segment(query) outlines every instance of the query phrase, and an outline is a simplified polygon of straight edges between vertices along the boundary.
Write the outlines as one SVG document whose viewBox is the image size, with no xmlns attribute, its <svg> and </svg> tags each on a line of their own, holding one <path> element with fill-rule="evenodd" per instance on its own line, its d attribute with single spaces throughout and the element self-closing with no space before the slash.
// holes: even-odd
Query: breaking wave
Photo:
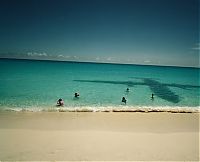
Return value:
<svg viewBox="0 0 200 162">
<path fill-rule="evenodd" d="M 166 106 L 160 107 L 162 106 L 157 107 L 145 106 L 109 106 L 101 107 L 103 106 L 97 107 L 92 107 L 87 106 L 77 107 L 58 107 L 54 106 L 56 107 L 36 107 L 18 108 L 13 108 L 5 107 L 0 109 L 0 112 L 8 111 L 11 112 L 141 112 L 145 113 L 156 112 L 160 112 L 179 113 L 199 113 L 200 111 L 200 107 L 183 107 L 173 106 L 175 107 Z"/>
</svg>

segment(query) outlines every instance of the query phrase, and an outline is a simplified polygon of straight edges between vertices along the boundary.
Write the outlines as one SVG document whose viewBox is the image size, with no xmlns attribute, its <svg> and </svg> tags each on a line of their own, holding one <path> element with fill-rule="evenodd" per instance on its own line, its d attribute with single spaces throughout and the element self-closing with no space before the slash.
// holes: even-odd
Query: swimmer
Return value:
<svg viewBox="0 0 200 162">
<path fill-rule="evenodd" d="M 76 92 L 74 95 L 75 98 L 79 97 L 80 95 Z"/>
<path fill-rule="evenodd" d="M 152 94 L 151 98 L 153 101 L 154 97 L 154 94 Z"/>
<path fill-rule="evenodd" d="M 64 100 L 60 98 L 57 102 L 57 106 L 63 106 L 64 104 Z"/>
<path fill-rule="evenodd" d="M 126 92 L 129 92 L 129 88 L 128 89 L 127 87 Z"/>
<path fill-rule="evenodd" d="M 124 96 L 122 99 L 122 103 L 123 101 L 126 105 L 126 100 Z"/>
</svg>

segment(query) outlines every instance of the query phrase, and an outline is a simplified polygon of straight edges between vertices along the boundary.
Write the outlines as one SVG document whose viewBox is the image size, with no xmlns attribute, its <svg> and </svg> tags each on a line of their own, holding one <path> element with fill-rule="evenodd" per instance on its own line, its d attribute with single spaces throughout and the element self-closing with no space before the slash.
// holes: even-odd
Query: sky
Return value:
<svg viewBox="0 0 200 162">
<path fill-rule="evenodd" d="M 199 34 L 199 0 L 0 0 L 0 57 L 6 57 L 36 59 L 47 59 L 77 61 L 101 62 L 138 64 L 165 65 L 186 66 L 199 67 L 199 51 L 200 47 Z"/>
</svg>

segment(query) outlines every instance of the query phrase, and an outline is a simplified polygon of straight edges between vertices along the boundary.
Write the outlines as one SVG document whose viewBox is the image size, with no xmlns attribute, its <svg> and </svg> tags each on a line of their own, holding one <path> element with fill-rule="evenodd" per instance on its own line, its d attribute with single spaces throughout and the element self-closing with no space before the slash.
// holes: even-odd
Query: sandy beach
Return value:
<svg viewBox="0 0 200 162">
<path fill-rule="evenodd" d="M 31 112 L 0 112 L 0 161 L 8 160 L 41 161 L 45 160 L 70 161 L 151 161 L 199 161 L 199 113 L 164 113 L 154 112 L 150 113 L 110 112 L 109 113 L 103 112 Z"/>
</svg>

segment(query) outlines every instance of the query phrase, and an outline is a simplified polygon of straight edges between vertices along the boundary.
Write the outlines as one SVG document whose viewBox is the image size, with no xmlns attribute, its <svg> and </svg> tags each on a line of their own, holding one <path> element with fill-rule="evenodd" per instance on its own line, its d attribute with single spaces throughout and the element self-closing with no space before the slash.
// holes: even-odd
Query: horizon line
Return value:
<svg viewBox="0 0 200 162">
<path fill-rule="evenodd" d="M 191 68 L 200 69 L 200 65 L 199 67 L 193 66 L 185 66 L 171 65 L 167 65 L 151 64 L 144 64 L 130 63 L 126 63 L 110 62 L 100 62 L 90 61 L 86 61 L 70 60 L 63 60 L 49 59 L 45 59 L 29 58 L 24 58 L 8 57 L 0 57 L 0 59 L 16 60 L 21 60 L 36 61 L 44 61 L 59 62 L 65 62 L 80 63 L 84 63 L 99 64 L 107 64 L 122 65 L 128 65 L 143 66 L 151 66 L 166 67 L 170 67 L 185 68 Z"/>
</svg>

